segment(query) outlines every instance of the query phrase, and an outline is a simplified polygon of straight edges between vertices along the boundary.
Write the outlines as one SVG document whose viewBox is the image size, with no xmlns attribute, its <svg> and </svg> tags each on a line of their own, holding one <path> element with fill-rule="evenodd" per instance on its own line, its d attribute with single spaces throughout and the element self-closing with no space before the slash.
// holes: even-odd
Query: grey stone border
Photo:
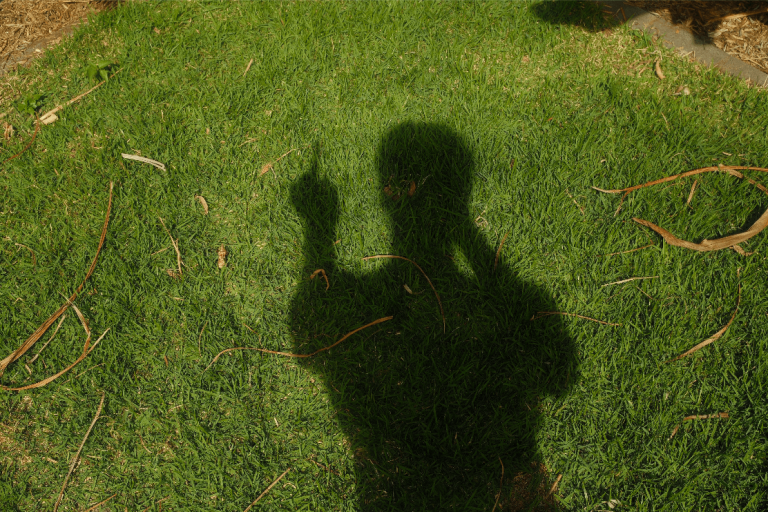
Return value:
<svg viewBox="0 0 768 512">
<path fill-rule="evenodd" d="M 711 43 L 695 35 L 680 27 L 676 27 L 663 19 L 637 7 L 628 5 L 621 1 L 611 1 L 597 0 L 598 4 L 610 11 L 615 21 L 621 24 L 626 23 L 630 28 L 658 36 L 663 39 L 664 44 L 668 47 L 677 49 L 680 54 L 690 54 L 698 61 L 704 64 L 713 66 L 721 71 L 732 75 L 762 87 L 768 87 L 768 74 L 761 71 L 733 56 L 721 50 Z"/>
</svg>

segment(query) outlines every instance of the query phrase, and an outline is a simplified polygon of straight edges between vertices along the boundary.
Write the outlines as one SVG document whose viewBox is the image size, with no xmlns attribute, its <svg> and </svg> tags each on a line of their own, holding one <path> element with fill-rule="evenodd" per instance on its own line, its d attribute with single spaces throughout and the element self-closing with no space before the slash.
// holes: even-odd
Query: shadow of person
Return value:
<svg viewBox="0 0 768 512">
<path fill-rule="evenodd" d="M 321 173 L 316 153 L 310 169 L 291 186 L 291 200 L 304 219 L 306 273 L 323 267 L 331 284 L 328 290 L 323 279 L 308 280 L 300 286 L 292 306 L 292 326 L 296 341 L 294 352 L 307 353 L 331 344 L 342 334 L 390 314 L 393 319 L 365 329 L 331 350 L 300 361 L 323 379 L 338 414 L 338 420 L 355 452 L 357 477 L 356 490 L 360 510 L 491 510 L 498 495 L 502 460 L 509 483 L 516 472 L 531 472 L 531 463 L 543 460 L 536 448 L 539 402 L 546 395 L 562 395 L 576 376 L 574 348 L 557 316 L 531 322 L 535 312 L 554 310 L 553 301 L 536 286 L 522 280 L 504 263 L 494 270 L 495 251 L 469 215 L 469 202 L 473 178 L 473 157 L 460 136 L 441 124 L 406 122 L 392 128 L 382 137 L 377 156 L 382 204 L 391 219 L 391 253 L 409 258 L 423 267 L 439 294 L 445 314 L 445 327 L 437 300 L 424 276 L 410 262 L 393 259 L 368 260 L 360 272 L 337 264 L 335 239 L 340 206 L 337 190 Z M 536 495 L 536 489 L 514 489 L 508 483 L 500 504 L 512 503 L 510 495 L 530 492 L 530 500 L 548 502 L 552 499 Z M 515 234 L 511 232 L 505 248 L 514 247 Z"/>
</svg>

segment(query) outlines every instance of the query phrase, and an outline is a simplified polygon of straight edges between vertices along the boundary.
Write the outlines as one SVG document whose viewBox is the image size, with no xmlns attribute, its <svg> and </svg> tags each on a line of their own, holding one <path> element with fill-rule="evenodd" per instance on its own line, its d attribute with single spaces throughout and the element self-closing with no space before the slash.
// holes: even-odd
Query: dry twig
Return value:
<svg viewBox="0 0 768 512">
<path fill-rule="evenodd" d="M 178 276 L 181 277 L 182 273 L 182 261 L 180 251 L 178 245 L 178 241 L 174 239 L 171 235 L 162 218 L 158 217 L 164 229 L 168 235 L 171 241 L 177 255 Z"/>
<path fill-rule="evenodd" d="M 673 362 L 689 355 L 714 342 L 722 336 L 734 320 L 740 304 L 741 290 L 741 283 L 738 284 L 738 295 L 736 307 L 730 319 L 726 325 L 713 335 L 695 346 L 682 354 L 666 362 Z"/>
<path fill-rule="evenodd" d="M 563 474 L 559 474 L 555 481 L 551 487 L 548 493 L 548 496 L 552 495 L 557 489 L 557 487 L 562 478 Z"/>
<path fill-rule="evenodd" d="M 288 151 L 272 162 L 268 162 L 263 165 L 259 173 L 259 177 L 263 176 L 263 175 L 272 170 L 275 164 L 288 155 L 296 150 L 305 148 L 310 146 L 305 146 L 302 148 L 294 148 Z"/>
<path fill-rule="evenodd" d="M 328 278 L 326 272 L 322 268 L 314 271 L 310 276 L 310 280 L 314 279 L 318 274 L 322 275 L 322 276 L 326 281 L 326 290 L 328 290 L 330 286 Z"/>
<path fill-rule="evenodd" d="M 245 77 L 250 68 L 254 61 L 254 59 L 250 59 L 249 63 L 247 65 L 245 70 L 243 74 L 243 77 Z"/>
<path fill-rule="evenodd" d="M 60 319 L 53 333 L 50 337 L 48 341 L 43 345 L 33 357 L 27 361 L 27 364 L 31 364 L 34 363 L 41 353 L 48 345 L 53 339 L 57 333 L 61 326 L 67 315 L 65 313 Z"/>
<path fill-rule="evenodd" d="M 111 496 L 100 502 L 90 507 L 83 512 L 91 512 L 97 509 L 109 501 L 117 495 L 117 493 L 116 493 Z"/>
<path fill-rule="evenodd" d="M 707 415 L 693 415 L 684 417 L 683 421 L 706 419 L 725 418 L 729 418 L 729 412 L 721 412 L 719 413 L 715 413 Z"/>
<path fill-rule="evenodd" d="M 688 198 L 687 197 L 686 205 L 690 204 L 693 198 L 696 188 L 698 181 L 699 180 L 694 180 L 694 182 L 692 185 Z"/>
<path fill-rule="evenodd" d="M 30 140 L 27 144 L 21 151 L 14 155 L 8 158 L 2 162 L 4 164 L 18 157 L 26 151 L 34 142 L 39 131 L 40 127 L 40 119 L 38 116 L 37 120 L 35 130 Z"/>
<path fill-rule="evenodd" d="M 70 477 L 79 459 L 80 454 L 87 439 L 88 439 L 89 435 L 100 415 L 105 398 L 105 393 L 102 392 L 101 400 L 93 420 L 84 437 L 70 465 L 69 470 L 65 478 L 63 485 L 53 509 L 54 512 L 56 512 L 64 494 L 64 492 Z"/>
<path fill-rule="evenodd" d="M 422 268 L 417 264 L 413 261 L 407 258 L 401 256 L 393 255 L 375 255 L 371 256 L 362 258 L 363 261 L 374 259 L 386 258 L 393 259 L 399 259 L 407 261 L 414 265 L 424 276 L 432 289 L 437 299 L 440 311 L 443 320 L 444 330 L 444 334 L 446 330 L 446 322 L 444 313 L 440 297 L 434 286 L 429 278 Z"/>
<path fill-rule="evenodd" d="M 581 206 L 569 192 L 567 188 L 566 190 L 566 194 L 569 196 L 580 211 L 583 216 L 585 214 L 585 210 L 584 207 Z"/>
<path fill-rule="evenodd" d="M 207 371 L 222 355 L 237 350 L 249 350 L 295 358 L 307 358 L 312 357 L 320 353 L 331 349 L 338 345 L 354 334 L 366 328 L 392 319 L 392 316 L 388 316 L 376 320 L 370 323 L 356 329 L 347 334 L 331 345 L 317 350 L 309 354 L 299 354 L 276 351 L 261 348 L 249 347 L 236 347 L 224 350 L 217 354 L 208 366 L 203 372 Z"/>
<path fill-rule="evenodd" d="M 40 118 L 40 122 L 46 125 L 53 123 L 58 119 L 57 113 L 62 110 L 65 106 L 69 106 L 78 101 L 103 85 L 107 81 L 102 81 L 92 88 L 68 101 L 65 105 L 58 105 L 53 109 L 47 112 Z M 118 74 L 123 69 L 121 68 L 114 73 L 109 77 L 111 78 Z"/>
<path fill-rule="evenodd" d="M 263 496 L 264 496 L 289 472 L 291 468 L 289 468 L 274 481 L 243 511 L 248 512 L 253 506 L 261 500 Z"/>
<path fill-rule="evenodd" d="M 610 286 L 611 285 L 621 284 L 632 281 L 636 280 L 640 280 L 657 278 L 660 276 L 650 276 L 648 277 L 634 277 L 614 282 L 604 284 L 600 287 Z"/>
</svg>

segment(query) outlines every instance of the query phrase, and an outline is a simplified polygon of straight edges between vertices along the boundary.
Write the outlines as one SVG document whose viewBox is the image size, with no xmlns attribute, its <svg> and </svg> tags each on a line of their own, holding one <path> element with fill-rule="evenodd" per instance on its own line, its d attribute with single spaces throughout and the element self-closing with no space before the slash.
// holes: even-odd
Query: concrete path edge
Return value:
<svg viewBox="0 0 768 512">
<path fill-rule="evenodd" d="M 768 74 L 765 73 L 717 48 L 714 44 L 679 27 L 676 27 L 663 19 L 637 7 L 628 5 L 621 1 L 609 1 L 600 0 L 596 2 L 607 9 L 618 23 L 626 23 L 630 28 L 643 31 L 661 38 L 667 47 L 676 49 L 681 55 L 691 54 L 695 60 L 706 65 L 710 65 L 722 71 L 761 87 L 768 87 Z"/>
</svg>

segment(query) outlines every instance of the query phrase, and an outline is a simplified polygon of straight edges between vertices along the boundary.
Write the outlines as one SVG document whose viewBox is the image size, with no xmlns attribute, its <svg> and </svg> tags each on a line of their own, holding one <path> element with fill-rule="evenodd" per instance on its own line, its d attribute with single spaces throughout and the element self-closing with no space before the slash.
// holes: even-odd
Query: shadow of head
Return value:
<svg viewBox="0 0 768 512">
<path fill-rule="evenodd" d="M 583 28 L 594 32 L 602 30 L 608 25 L 603 17 L 600 4 L 596 2 L 568 1 L 554 1 L 550 0 L 533 4 L 530 8 L 532 12 L 538 19 L 553 25 L 571 25 Z"/>
<path fill-rule="evenodd" d="M 574 347 L 558 317 L 532 321 L 535 312 L 555 309 L 552 298 L 539 286 L 520 278 L 510 265 L 502 263 L 494 270 L 495 248 L 475 223 L 470 208 L 476 174 L 471 147 L 452 129 L 438 123 L 404 123 L 394 126 L 383 135 L 375 156 L 382 204 L 390 217 L 392 253 L 419 262 L 443 301 L 445 328 L 435 296 L 424 277 L 410 263 L 399 260 L 373 260 L 362 275 L 332 264 L 332 256 L 323 252 L 334 241 L 340 203 L 332 177 L 322 179 L 315 163 L 292 187 L 292 201 L 304 219 L 307 267 L 333 269 L 329 274 L 330 285 L 307 281 L 298 289 L 292 307 L 292 328 L 296 338 L 295 352 L 308 352 L 330 344 L 347 332 L 386 315 L 394 319 L 363 331 L 328 352 L 300 361 L 322 377 L 356 461 L 358 501 L 362 510 L 435 510 L 439 509 L 490 510 L 499 490 L 500 458 L 510 476 L 531 471 L 532 463 L 542 461 L 536 442 L 544 399 L 563 394 L 576 377 Z M 521 490 L 508 488 L 500 503 L 512 503 L 510 495 Z M 512 233 L 506 246 L 517 254 Z M 517 480 L 540 483 L 540 478 Z"/>
</svg>

